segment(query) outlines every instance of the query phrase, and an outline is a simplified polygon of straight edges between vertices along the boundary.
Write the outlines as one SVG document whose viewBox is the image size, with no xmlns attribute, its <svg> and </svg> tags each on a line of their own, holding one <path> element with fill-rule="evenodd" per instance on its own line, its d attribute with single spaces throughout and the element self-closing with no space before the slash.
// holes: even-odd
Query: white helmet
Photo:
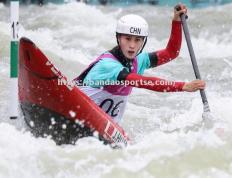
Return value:
<svg viewBox="0 0 232 178">
<path fill-rule="evenodd" d="M 148 24 L 145 19 L 140 16 L 132 14 L 130 14 L 122 17 L 118 20 L 116 29 L 116 33 L 121 34 L 125 34 L 139 36 L 147 37 L 148 35 Z"/>
</svg>

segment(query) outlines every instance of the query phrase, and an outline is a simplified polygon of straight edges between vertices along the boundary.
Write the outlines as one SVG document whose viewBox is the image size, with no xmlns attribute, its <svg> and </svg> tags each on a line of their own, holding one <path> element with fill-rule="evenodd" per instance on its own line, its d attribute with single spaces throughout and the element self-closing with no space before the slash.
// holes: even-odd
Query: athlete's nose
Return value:
<svg viewBox="0 0 232 178">
<path fill-rule="evenodd" d="M 136 42 L 133 40 L 131 40 L 129 44 L 129 47 L 132 49 L 134 49 L 136 45 Z"/>
</svg>

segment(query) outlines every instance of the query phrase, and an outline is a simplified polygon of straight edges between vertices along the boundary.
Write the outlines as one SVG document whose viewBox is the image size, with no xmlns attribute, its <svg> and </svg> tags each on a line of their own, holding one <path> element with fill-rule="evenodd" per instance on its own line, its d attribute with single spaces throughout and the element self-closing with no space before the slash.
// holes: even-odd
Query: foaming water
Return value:
<svg viewBox="0 0 232 178">
<path fill-rule="evenodd" d="M 0 99 L 0 116 L 1 120 L 0 127 L 0 177 L 33 177 L 37 178 L 64 177 L 99 177 L 103 178 L 122 177 L 144 177 L 148 178 L 153 177 L 171 178 L 175 177 L 196 178 L 214 177 L 227 178 L 232 177 L 232 155 L 231 151 L 232 143 L 231 137 L 232 115 L 231 107 L 232 103 L 231 96 L 232 92 L 232 54 L 231 50 L 232 42 L 232 33 L 231 26 L 232 14 L 230 13 L 231 5 L 189 10 L 189 18 L 188 23 L 194 48 L 202 77 L 207 83 L 207 94 L 214 121 L 213 127 L 209 129 L 205 127 L 202 117 L 203 108 L 199 93 L 160 93 L 139 89 L 134 89 L 129 101 L 122 125 L 130 136 L 132 144 L 123 150 L 113 150 L 92 138 L 79 140 L 76 146 L 67 145 L 63 146 L 56 146 L 52 140 L 35 138 L 25 130 L 18 130 L 8 121 L 9 89 L 9 45 L 10 39 L 9 8 L 0 4 Z M 116 43 L 114 31 L 116 20 L 121 16 L 128 13 L 136 13 L 143 16 L 148 22 L 150 26 L 150 36 L 145 50 L 150 51 L 161 49 L 165 47 L 170 33 L 172 8 L 148 6 L 134 6 L 126 8 L 93 6 L 89 6 L 81 3 L 72 3 L 58 6 L 51 4 L 41 7 L 31 5 L 20 7 L 20 36 L 26 36 L 36 43 L 49 58 L 70 80 L 79 74 L 83 68 L 103 52 L 112 48 Z M 145 75 L 161 77 L 172 80 L 189 81 L 195 79 L 184 37 L 179 58 L 168 64 L 147 71 Z"/>
</svg>

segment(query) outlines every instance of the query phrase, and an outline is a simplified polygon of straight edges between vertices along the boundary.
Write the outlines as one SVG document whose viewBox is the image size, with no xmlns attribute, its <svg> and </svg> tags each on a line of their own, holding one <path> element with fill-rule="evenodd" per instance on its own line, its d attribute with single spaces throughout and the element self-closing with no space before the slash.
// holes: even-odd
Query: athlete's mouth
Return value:
<svg viewBox="0 0 232 178">
<path fill-rule="evenodd" d="M 135 51 L 128 51 L 129 56 L 130 55 L 134 55 Z"/>
</svg>

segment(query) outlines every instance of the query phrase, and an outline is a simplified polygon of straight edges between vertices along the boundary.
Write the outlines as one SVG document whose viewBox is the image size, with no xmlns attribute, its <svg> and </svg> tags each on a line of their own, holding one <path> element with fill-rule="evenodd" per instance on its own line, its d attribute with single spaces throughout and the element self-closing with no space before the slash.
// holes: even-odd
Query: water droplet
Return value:
<svg viewBox="0 0 232 178">
<path fill-rule="evenodd" d="M 67 127 L 67 125 L 66 124 L 62 124 L 62 129 L 66 129 Z"/>
<path fill-rule="evenodd" d="M 74 118 L 76 116 L 76 112 L 75 112 L 71 110 L 70 109 L 69 113 L 72 118 Z"/>
</svg>

